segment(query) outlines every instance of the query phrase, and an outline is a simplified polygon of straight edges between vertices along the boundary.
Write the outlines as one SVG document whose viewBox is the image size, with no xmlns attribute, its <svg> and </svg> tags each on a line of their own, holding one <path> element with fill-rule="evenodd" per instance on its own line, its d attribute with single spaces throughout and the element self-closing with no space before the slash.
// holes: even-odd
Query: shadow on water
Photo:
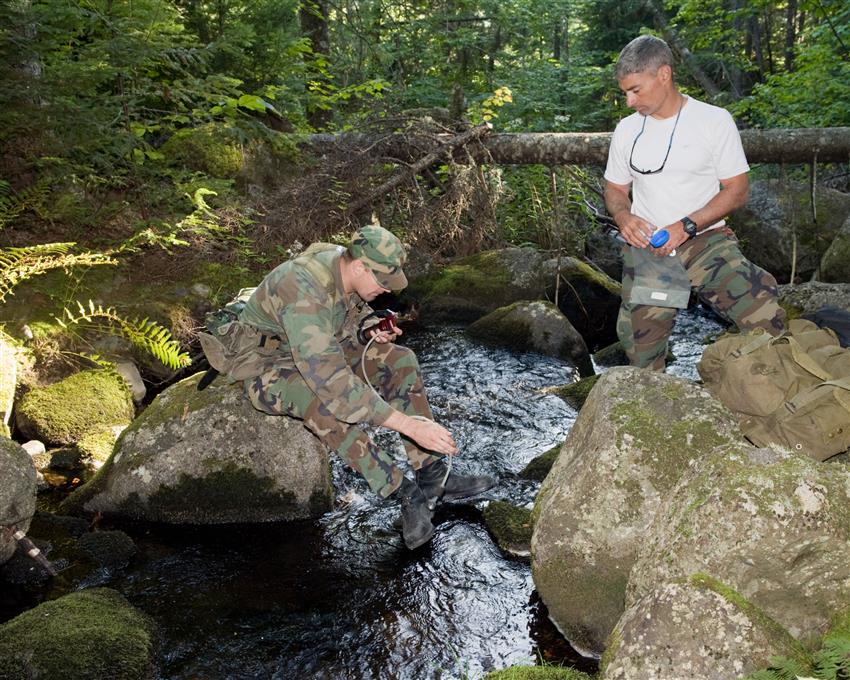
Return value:
<svg viewBox="0 0 850 680">
<path fill-rule="evenodd" d="M 467 505 L 446 505 L 437 511 L 435 539 L 415 552 L 405 550 L 396 523 L 398 507 L 375 498 L 361 479 L 333 458 L 333 475 L 339 498 L 335 508 L 316 522 L 218 527 L 122 526 L 136 541 L 139 552 L 129 567 L 114 573 L 104 570 L 78 578 L 69 571 L 60 582 L 63 590 L 102 585 L 117 589 L 161 626 L 159 677 L 172 679 L 225 678 L 478 678 L 490 670 L 541 659 L 593 672 L 595 664 L 574 652 L 553 627 L 535 593 L 528 562 L 503 555 L 483 525 L 480 509 L 493 498 L 530 508 L 540 483 L 518 478 L 517 473 L 536 456 L 564 440 L 577 413 L 557 397 L 541 394 L 540 388 L 575 380 L 572 366 L 535 354 L 520 354 L 473 344 L 460 329 L 445 328 L 404 337 L 418 354 L 436 418 L 453 432 L 463 453 L 455 461 L 456 471 L 497 474 L 501 481 L 487 496 Z M 689 339 L 676 345 L 682 364 L 670 372 L 687 371 L 688 356 L 701 350 L 702 336 L 716 331 L 710 319 L 688 313 L 678 334 Z M 383 431 L 375 434 L 382 445 L 404 459 L 398 437 Z M 61 595 L 55 583 L 48 597 Z"/>
</svg>

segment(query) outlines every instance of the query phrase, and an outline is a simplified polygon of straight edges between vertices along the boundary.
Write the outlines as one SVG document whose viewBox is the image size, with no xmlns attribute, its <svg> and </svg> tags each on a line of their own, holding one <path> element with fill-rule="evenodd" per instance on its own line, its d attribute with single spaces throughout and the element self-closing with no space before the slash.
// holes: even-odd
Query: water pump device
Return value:
<svg viewBox="0 0 850 680">
<path fill-rule="evenodd" d="M 370 338 L 370 334 L 374 331 L 383 331 L 391 333 L 399 320 L 398 315 L 391 310 L 387 309 L 373 311 L 363 318 L 360 323 L 358 330 L 358 339 L 361 344 L 368 344 Z M 368 323 L 371 319 L 377 319 L 377 322 Z"/>
</svg>

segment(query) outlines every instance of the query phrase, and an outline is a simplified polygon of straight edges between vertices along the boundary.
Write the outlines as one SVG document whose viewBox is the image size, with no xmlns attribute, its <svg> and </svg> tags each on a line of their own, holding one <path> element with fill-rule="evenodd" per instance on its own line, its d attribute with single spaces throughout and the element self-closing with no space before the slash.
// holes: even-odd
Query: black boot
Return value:
<svg viewBox="0 0 850 680">
<path fill-rule="evenodd" d="M 449 501 L 479 494 L 493 487 L 498 482 L 495 478 L 488 475 L 477 475 L 463 476 L 451 473 L 446 477 L 448 467 L 444 460 L 438 460 L 422 468 L 416 472 L 416 481 L 427 501 L 429 509 L 433 510 L 439 500 Z"/>
<path fill-rule="evenodd" d="M 397 492 L 401 498 L 402 521 L 402 532 L 406 547 L 412 550 L 424 544 L 430 540 L 434 532 L 434 528 L 431 522 L 431 513 L 428 508 L 425 497 L 417 484 L 405 477 Z"/>
</svg>

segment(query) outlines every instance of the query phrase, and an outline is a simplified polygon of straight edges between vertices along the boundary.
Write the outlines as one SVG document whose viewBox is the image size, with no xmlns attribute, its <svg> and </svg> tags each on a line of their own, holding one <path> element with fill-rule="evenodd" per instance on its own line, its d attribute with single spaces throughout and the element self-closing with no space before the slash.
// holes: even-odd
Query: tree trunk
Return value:
<svg viewBox="0 0 850 680">
<path fill-rule="evenodd" d="M 303 0 L 300 10 L 300 22 L 302 35 L 310 41 L 313 54 L 327 56 L 329 52 L 328 13 L 328 0 Z M 308 101 L 305 112 L 309 124 L 315 129 L 320 129 L 326 126 L 331 119 L 331 111 L 319 107 Z M 323 80 L 324 76 L 312 67 L 313 57 L 307 56 L 308 77 L 317 80 Z"/>
<path fill-rule="evenodd" d="M 479 163 L 509 165 L 588 165 L 605 166 L 611 134 L 607 133 L 525 133 L 492 135 L 466 148 Z M 749 163 L 808 163 L 817 155 L 818 162 L 847 162 L 850 157 L 850 127 L 760 130 L 745 130 L 740 133 Z M 359 134 L 341 135 L 312 135 L 303 140 L 307 151 L 320 154 L 330 146 L 343 145 L 353 154 L 368 147 L 385 156 L 390 155 L 409 163 L 421 158 L 423 151 L 406 145 L 402 136 L 380 140 Z M 456 156 L 457 162 L 464 162 L 465 154 Z"/>
<path fill-rule="evenodd" d="M 794 53 L 796 38 L 796 26 L 797 0 L 788 0 L 786 11 L 785 51 L 785 70 L 789 72 L 794 70 Z"/>
</svg>

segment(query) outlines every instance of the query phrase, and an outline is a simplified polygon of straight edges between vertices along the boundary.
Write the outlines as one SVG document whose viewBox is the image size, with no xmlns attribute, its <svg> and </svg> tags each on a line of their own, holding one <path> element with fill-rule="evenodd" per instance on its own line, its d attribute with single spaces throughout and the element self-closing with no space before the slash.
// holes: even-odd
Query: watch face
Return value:
<svg viewBox="0 0 850 680">
<path fill-rule="evenodd" d="M 688 218 L 685 218 L 681 220 L 683 224 L 683 228 L 685 232 L 688 236 L 693 237 L 697 234 L 697 225 L 693 221 Z"/>
</svg>

